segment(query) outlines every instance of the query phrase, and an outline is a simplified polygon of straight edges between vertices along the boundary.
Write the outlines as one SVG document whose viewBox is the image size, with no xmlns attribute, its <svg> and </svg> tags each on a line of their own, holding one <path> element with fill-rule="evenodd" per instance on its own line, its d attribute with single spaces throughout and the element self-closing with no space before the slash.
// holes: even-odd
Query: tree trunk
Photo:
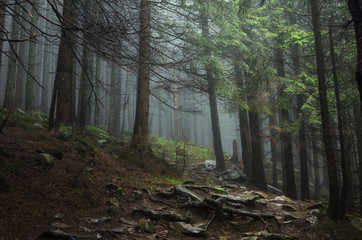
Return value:
<svg viewBox="0 0 362 240">
<path fill-rule="evenodd" d="M 353 21 L 354 25 L 356 42 L 357 50 L 357 58 L 356 75 L 356 79 L 359 92 L 360 95 L 361 107 L 360 109 L 362 113 L 362 16 L 362 5 L 360 0 L 348 0 L 348 5 Z"/>
<path fill-rule="evenodd" d="M 8 67 L 8 73 L 4 100 L 3 107 L 9 110 L 14 106 L 15 94 L 15 88 L 16 74 L 17 64 L 16 55 L 18 51 L 18 44 L 19 43 L 15 42 L 14 43 L 10 43 L 10 53 Z M 16 16 L 13 17 L 12 27 L 11 38 L 13 39 L 17 39 L 19 35 L 19 23 L 18 25 L 19 16 L 16 14 L 19 13 L 20 8 L 19 5 L 16 5 L 14 11 L 16 15 Z"/>
<path fill-rule="evenodd" d="M 311 9 L 312 15 L 312 22 L 314 33 L 317 67 L 319 98 L 321 109 L 322 124 L 323 136 L 328 167 L 329 189 L 330 196 L 329 198 L 328 215 L 333 219 L 338 219 L 339 203 L 339 191 L 337 171 L 336 162 L 333 150 L 331 129 L 330 126 L 330 117 L 327 94 L 327 90 L 325 72 L 325 68 L 323 52 L 323 47 L 321 31 L 320 26 L 320 17 L 319 8 L 320 10 L 319 0 L 310 0 Z"/>
<path fill-rule="evenodd" d="M 249 115 L 249 123 L 251 135 L 252 158 L 252 183 L 256 186 L 261 190 L 265 191 L 267 190 L 267 186 L 264 169 L 262 149 L 260 138 L 260 133 L 259 120 L 258 113 L 250 110 Z"/>
<path fill-rule="evenodd" d="M 60 44 L 59 49 L 54 88 L 53 95 L 55 92 L 56 96 L 52 96 L 56 99 L 54 100 L 52 98 L 52 104 L 55 104 L 55 101 L 57 102 L 56 111 L 56 116 L 55 129 L 59 128 L 61 124 L 65 125 L 70 126 L 72 122 L 72 92 L 73 70 L 73 50 L 75 46 L 75 35 L 66 28 L 71 28 L 77 22 L 73 13 L 75 6 L 75 1 L 71 0 L 64 0 L 63 16 L 65 20 L 62 24 L 64 28 L 62 29 L 61 40 Z M 54 114 L 53 109 L 51 114 Z"/>
<path fill-rule="evenodd" d="M 358 163 L 359 163 L 358 168 L 359 185 L 360 195 L 360 213 L 362 213 L 362 115 L 358 107 L 355 107 L 354 110 L 354 118 L 356 122 L 355 129 L 357 141 L 357 145 Z"/>
<path fill-rule="evenodd" d="M 81 80 L 79 93 L 77 121 L 77 125 L 79 130 L 84 131 L 86 127 L 87 115 L 87 109 L 89 109 L 89 80 L 90 82 L 89 75 L 89 53 L 88 44 L 84 43 L 83 47 L 82 66 Z"/>
<path fill-rule="evenodd" d="M 288 129 L 289 121 L 289 113 L 288 108 L 290 107 L 288 103 L 286 103 L 285 98 L 288 98 L 284 92 L 286 87 L 283 83 L 278 92 L 281 99 L 284 100 L 280 106 L 281 126 L 282 129 L 281 134 L 281 145 L 283 150 L 285 165 L 284 172 L 285 170 L 285 181 L 283 181 L 286 196 L 292 199 L 298 199 L 295 180 L 293 159 L 291 134 Z M 275 57 L 278 76 L 284 78 L 285 74 L 284 53 L 282 47 L 277 47 L 275 50 Z M 283 40 L 278 37 L 276 41 L 278 46 L 283 44 Z"/>
<path fill-rule="evenodd" d="M 3 1 L 3 5 L 4 6 L 0 7 L 0 37 L 4 37 L 1 35 L 3 35 L 2 33 L 4 32 L 5 20 L 6 13 L 5 12 L 5 8 L 7 5 L 7 0 L 3 0 L 2 3 Z M 2 64 L 2 53 L 3 41 L 0 41 L 0 68 Z"/>
<path fill-rule="evenodd" d="M 136 114 L 132 142 L 134 146 L 143 145 L 148 145 L 148 138 L 149 130 L 148 128 L 149 110 L 150 78 L 150 66 L 151 48 L 150 44 L 151 36 L 150 28 L 151 20 L 151 7 L 150 0 L 141 0 L 140 9 L 140 31 L 141 29 L 139 40 L 139 54 L 138 79 L 136 107 Z"/>
<path fill-rule="evenodd" d="M 32 41 L 29 42 L 28 64 L 28 69 L 26 81 L 25 96 L 25 112 L 29 112 L 34 110 L 34 79 L 36 74 L 37 48 L 37 43 Z M 30 31 L 33 35 L 37 30 L 38 20 L 39 19 L 38 14 L 35 10 L 35 9 L 39 4 L 39 0 L 34 0 L 33 3 L 32 16 Z"/>
<path fill-rule="evenodd" d="M 216 79 L 214 78 L 211 66 L 207 64 L 205 64 L 206 75 L 206 79 L 208 84 L 208 89 L 209 101 L 211 117 L 212 132 L 213 138 L 213 143 L 216 160 L 216 168 L 220 171 L 224 171 L 225 169 L 224 153 L 223 153 L 219 121 L 217 104 L 216 91 Z M 200 21 L 201 19 L 201 24 L 202 36 L 208 41 L 210 37 L 209 30 L 208 19 L 205 13 L 201 12 Z M 208 46 L 204 46 L 204 52 L 205 56 L 211 56 L 211 50 Z"/>
<path fill-rule="evenodd" d="M 316 200 L 320 199 L 320 193 L 321 189 L 320 176 L 319 157 L 319 152 L 320 146 L 319 148 L 318 143 L 319 135 L 317 129 L 319 128 L 315 127 L 317 128 L 313 129 L 312 138 L 312 145 L 313 155 L 314 175 L 315 176 L 314 183 L 314 188 L 315 186 L 314 193 L 314 197 Z"/>
<path fill-rule="evenodd" d="M 330 54 L 332 66 L 332 72 L 335 91 L 336 102 L 338 123 L 338 128 L 340 148 L 340 158 L 341 164 L 343 185 L 342 187 L 340 203 L 340 215 L 343 216 L 345 215 L 346 206 L 347 202 L 350 202 L 352 197 L 352 179 L 350 176 L 351 172 L 347 170 L 348 166 L 352 163 L 346 158 L 346 148 L 345 137 L 343 128 L 342 111 L 342 106 L 340 96 L 339 84 L 337 74 L 337 70 L 335 60 L 334 42 L 332 33 L 333 29 L 331 25 L 329 25 L 329 32 L 330 50 Z"/>
<path fill-rule="evenodd" d="M 299 95 L 298 97 L 297 95 L 297 102 L 298 108 L 300 111 L 301 119 L 301 123 L 298 135 L 299 135 L 299 145 L 300 167 L 300 174 L 301 194 L 301 200 L 309 200 L 310 198 L 309 182 L 308 163 L 307 139 L 306 136 L 306 126 L 304 113 L 302 112 L 301 108 L 305 101 L 303 96 Z"/>
</svg>

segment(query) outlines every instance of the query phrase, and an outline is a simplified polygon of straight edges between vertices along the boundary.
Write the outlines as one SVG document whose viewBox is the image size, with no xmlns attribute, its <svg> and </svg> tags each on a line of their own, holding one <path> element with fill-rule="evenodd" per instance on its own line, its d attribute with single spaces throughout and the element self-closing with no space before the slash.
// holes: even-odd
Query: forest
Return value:
<svg viewBox="0 0 362 240">
<path fill-rule="evenodd" d="M 100 129 L 116 139 L 128 139 L 127 147 L 139 153 L 140 158 L 154 154 L 153 141 L 159 138 L 172 140 L 177 143 L 208 147 L 212 151 L 217 173 L 227 170 L 231 161 L 241 168 L 250 183 L 260 191 L 276 189 L 292 200 L 309 201 L 327 201 L 326 214 L 335 221 L 344 220 L 349 212 L 362 213 L 362 4 L 360 0 L 331 1 L 311 0 L 307 1 L 273 0 L 73 0 L 0 0 L 0 106 L 3 118 L 0 131 L 10 131 L 7 122 L 16 113 L 45 116 L 44 131 L 57 137 L 65 132 L 81 136 L 92 126 Z"/>
</svg>

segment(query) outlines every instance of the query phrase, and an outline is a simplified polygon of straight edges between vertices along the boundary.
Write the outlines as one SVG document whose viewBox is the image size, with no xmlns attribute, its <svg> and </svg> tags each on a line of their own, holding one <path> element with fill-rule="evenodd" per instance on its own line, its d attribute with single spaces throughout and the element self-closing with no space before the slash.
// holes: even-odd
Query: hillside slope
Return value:
<svg viewBox="0 0 362 240">
<path fill-rule="evenodd" d="M 17 122 L 9 122 L 0 136 L 0 239 L 137 239 L 311 239 L 360 239 L 361 232 L 352 225 L 361 226 L 359 215 L 351 216 L 352 222 L 334 222 L 324 215 L 325 205 L 320 203 L 292 201 L 284 197 L 259 192 L 245 182 L 237 181 L 232 182 L 220 180 L 217 172 L 199 164 L 188 166 L 186 174 L 188 181 L 183 184 L 168 164 L 153 157 L 143 156 L 118 141 L 110 142 L 106 145 L 92 134 L 80 135 L 55 136 L 38 127 L 31 127 L 35 120 L 28 120 L 28 125 L 21 125 Z"/>
</svg>

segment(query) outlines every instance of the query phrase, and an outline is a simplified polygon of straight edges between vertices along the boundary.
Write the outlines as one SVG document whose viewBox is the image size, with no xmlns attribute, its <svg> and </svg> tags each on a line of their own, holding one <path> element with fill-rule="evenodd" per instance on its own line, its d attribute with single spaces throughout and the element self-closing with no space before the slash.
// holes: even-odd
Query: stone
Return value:
<svg viewBox="0 0 362 240">
<path fill-rule="evenodd" d="M 85 170 L 86 172 L 91 173 L 93 172 L 93 168 L 89 167 L 86 167 Z"/>
<path fill-rule="evenodd" d="M 52 167 L 54 164 L 54 157 L 52 155 L 45 153 L 40 154 L 43 156 L 43 161 L 47 167 Z"/>
<path fill-rule="evenodd" d="M 119 208 L 120 205 L 118 199 L 114 197 L 111 198 L 106 201 L 106 204 L 107 206 Z"/>
<path fill-rule="evenodd" d="M 230 168 L 224 171 L 218 175 L 223 179 L 221 180 L 228 181 L 238 181 L 243 182 L 248 180 L 247 176 L 243 172 L 242 170 L 235 166 L 231 166 Z"/>
<path fill-rule="evenodd" d="M 56 214 L 56 216 L 55 214 L 53 218 L 57 220 L 63 220 L 65 216 L 64 214 Z"/>
<path fill-rule="evenodd" d="M 61 222 L 54 222 L 50 224 L 52 227 L 60 229 L 72 228 L 73 227 L 69 225 Z"/>
<path fill-rule="evenodd" d="M 123 218 L 120 218 L 119 221 L 120 222 L 124 224 L 125 224 L 132 226 L 137 226 L 137 223 L 136 222 L 127 220 Z"/>
<path fill-rule="evenodd" d="M 98 139 L 100 140 L 97 140 L 97 144 L 100 146 L 104 146 L 107 142 L 107 140 L 102 139 Z"/>
<path fill-rule="evenodd" d="M 278 196 L 271 200 L 272 202 L 287 203 L 293 203 L 294 201 L 287 197 L 283 195 L 284 196 Z"/>
<path fill-rule="evenodd" d="M 140 191 L 134 190 L 136 191 L 132 191 L 132 194 L 136 200 L 140 200 L 143 199 L 143 193 Z"/>
<path fill-rule="evenodd" d="M 170 229 L 180 232 L 187 235 L 198 236 L 204 236 L 205 234 L 205 230 L 201 228 L 193 226 L 193 225 L 182 222 L 170 222 L 169 225 Z"/>
<path fill-rule="evenodd" d="M 223 198 L 227 200 L 228 201 L 236 203 L 240 203 L 247 206 L 254 206 L 257 199 L 259 199 L 259 197 L 258 195 L 246 194 L 234 195 L 216 194 L 212 194 L 212 198 L 216 199 L 221 198 Z"/>
<path fill-rule="evenodd" d="M 124 234 L 128 232 L 126 230 L 125 227 L 122 226 L 120 227 L 111 229 L 111 232 L 118 234 Z"/>
<path fill-rule="evenodd" d="M 147 219 L 140 219 L 138 223 L 139 227 L 140 227 L 142 232 L 149 233 L 155 233 L 156 231 L 156 229 L 152 221 L 153 220 Z"/>
<path fill-rule="evenodd" d="M 209 169 L 213 169 L 216 168 L 216 160 L 205 160 L 204 163 L 205 167 Z"/>
</svg>

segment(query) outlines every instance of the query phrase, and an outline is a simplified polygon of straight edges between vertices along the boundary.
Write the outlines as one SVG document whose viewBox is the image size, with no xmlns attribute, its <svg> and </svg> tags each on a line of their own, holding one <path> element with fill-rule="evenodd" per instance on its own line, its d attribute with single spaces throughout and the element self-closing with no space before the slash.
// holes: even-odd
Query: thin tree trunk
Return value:
<svg viewBox="0 0 362 240">
<path fill-rule="evenodd" d="M 219 122 L 218 112 L 217 108 L 216 89 L 216 79 L 214 78 L 211 66 L 205 64 L 206 75 L 206 79 L 208 84 L 208 89 L 209 101 L 211 117 L 212 132 L 213 138 L 213 143 L 216 160 L 216 168 L 220 171 L 224 171 L 225 169 L 224 153 L 223 153 L 221 137 Z M 201 26 L 202 36 L 206 39 L 204 40 L 209 40 L 210 36 L 209 32 L 208 19 L 205 13 L 201 12 Z M 208 46 L 204 46 L 204 54 L 207 56 L 211 56 L 211 50 Z"/>
<path fill-rule="evenodd" d="M 356 123 L 355 128 L 356 135 L 357 141 L 358 162 L 359 163 L 358 168 L 359 185 L 360 195 L 360 213 L 362 213 L 362 115 L 358 107 L 355 107 L 354 110 L 354 118 Z"/>
<path fill-rule="evenodd" d="M 320 199 L 320 193 L 321 189 L 320 176 L 319 157 L 319 149 L 318 142 L 319 136 L 317 132 L 317 128 L 316 127 L 313 131 L 312 136 L 312 144 L 313 156 L 314 174 L 315 178 L 314 185 L 314 197 L 316 200 Z"/>
<path fill-rule="evenodd" d="M 5 20 L 5 16 L 6 16 L 5 12 L 5 8 L 7 5 L 7 0 L 3 0 L 2 3 L 3 1 L 3 7 L 0 7 L 0 37 L 4 37 L 1 35 L 3 35 L 2 33 L 4 32 Z M 0 68 L 1 70 L 2 60 L 2 53 L 3 41 L 0 41 Z"/>
<path fill-rule="evenodd" d="M 34 79 L 32 79 L 36 77 L 36 71 L 37 43 L 33 41 L 29 42 L 28 65 L 28 69 L 26 81 L 25 96 L 25 111 L 28 112 L 33 111 L 35 107 L 34 106 Z M 34 8 L 38 6 L 39 4 L 39 0 L 34 0 L 33 3 L 32 16 L 30 31 L 31 33 L 35 33 L 38 22 L 39 17 Z"/>
<path fill-rule="evenodd" d="M 287 197 L 294 199 L 298 199 L 295 180 L 293 159 L 291 134 L 287 127 L 289 124 L 289 114 L 288 107 L 290 106 L 285 106 L 285 101 L 283 105 L 280 106 L 281 125 L 282 129 L 281 136 L 281 145 L 283 149 L 285 165 L 285 181 L 283 181 L 285 192 Z M 284 78 L 285 74 L 284 53 L 282 48 L 278 47 L 275 50 L 275 57 L 278 76 Z M 278 92 L 281 98 L 285 98 L 287 97 L 284 91 L 286 87 L 283 83 Z M 281 45 L 283 43 L 283 39 L 276 38 L 277 45 Z"/>
<path fill-rule="evenodd" d="M 14 42 L 15 43 L 10 43 L 10 53 L 8 67 L 8 73 L 4 100 L 3 107 L 10 110 L 14 105 L 15 95 L 15 88 L 16 74 L 17 64 L 16 55 L 18 51 L 18 43 Z M 19 16 L 16 14 L 19 13 L 20 8 L 19 5 L 16 5 L 14 11 L 15 9 L 15 14 L 17 15 L 13 17 L 12 27 L 11 38 L 13 39 L 17 39 L 19 35 L 19 23 L 18 25 Z"/>
<path fill-rule="evenodd" d="M 321 108 L 322 126 L 325 149 L 328 167 L 329 187 L 329 191 L 330 195 L 329 199 L 328 214 L 332 219 L 338 219 L 339 197 L 339 189 L 338 182 L 337 169 L 336 162 L 333 150 L 331 129 L 330 126 L 330 117 L 327 94 L 327 89 L 325 73 L 325 68 L 323 52 L 323 47 L 321 31 L 320 26 L 320 17 L 319 8 L 320 10 L 319 0 L 310 0 L 311 9 L 312 15 L 312 22 L 314 33 L 317 67 L 319 98 Z"/>
</svg>

